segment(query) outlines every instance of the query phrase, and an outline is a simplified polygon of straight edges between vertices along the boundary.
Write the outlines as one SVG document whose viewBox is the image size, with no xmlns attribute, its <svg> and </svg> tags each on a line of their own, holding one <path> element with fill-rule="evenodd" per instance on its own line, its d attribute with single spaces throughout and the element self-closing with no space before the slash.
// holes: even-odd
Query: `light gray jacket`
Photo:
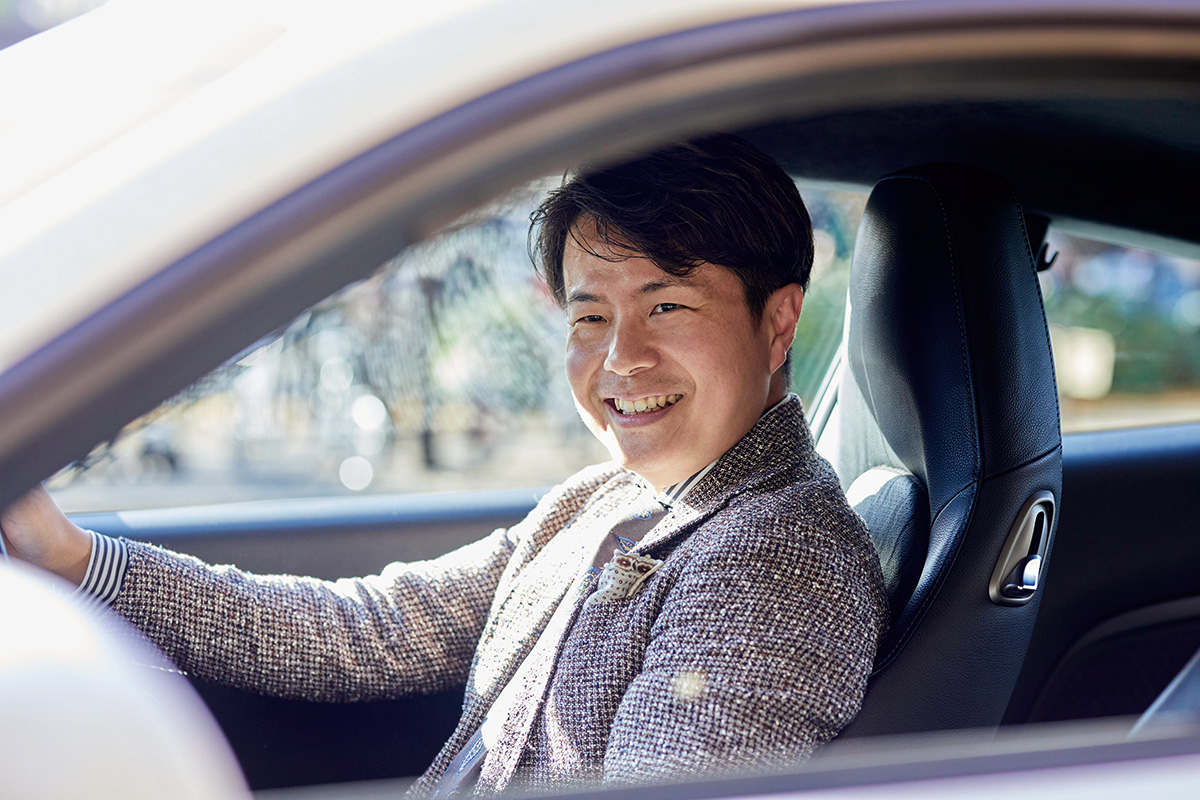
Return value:
<svg viewBox="0 0 1200 800">
<path fill-rule="evenodd" d="M 129 543 L 130 567 L 113 607 L 147 633 L 180 667 L 203 678 L 273 695 L 343 702 L 431 692 L 467 683 L 463 713 L 457 729 L 413 792 L 427 794 L 529 652 L 538 644 L 496 746 L 489 750 L 478 788 L 483 793 L 514 787 L 545 789 L 679 779 L 696 772 L 793 766 L 848 723 L 859 707 L 887 610 L 878 560 L 862 521 L 848 507 L 829 464 L 815 454 L 799 400 L 792 398 L 761 420 L 633 550 L 665 561 L 633 597 L 583 604 L 597 583 L 589 569 L 598 544 L 644 488 L 638 477 L 612 464 L 586 469 L 546 496 L 523 522 L 430 562 L 389 564 L 378 576 L 329 582 L 286 576 L 257 576 L 229 567 L 214 567 L 151 546 Z M 557 630 L 540 637 L 559 603 L 570 603 Z"/>
</svg>

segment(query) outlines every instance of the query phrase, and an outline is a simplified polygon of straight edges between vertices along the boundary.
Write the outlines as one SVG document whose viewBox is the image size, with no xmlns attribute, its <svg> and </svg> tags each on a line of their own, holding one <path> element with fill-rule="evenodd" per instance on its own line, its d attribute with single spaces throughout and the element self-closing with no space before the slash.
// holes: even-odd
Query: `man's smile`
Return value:
<svg viewBox="0 0 1200 800">
<path fill-rule="evenodd" d="M 668 394 L 666 395 L 648 396 L 636 399 L 608 398 L 604 401 L 622 415 L 633 415 L 646 413 L 664 409 L 682 399 L 683 394 Z"/>
</svg>

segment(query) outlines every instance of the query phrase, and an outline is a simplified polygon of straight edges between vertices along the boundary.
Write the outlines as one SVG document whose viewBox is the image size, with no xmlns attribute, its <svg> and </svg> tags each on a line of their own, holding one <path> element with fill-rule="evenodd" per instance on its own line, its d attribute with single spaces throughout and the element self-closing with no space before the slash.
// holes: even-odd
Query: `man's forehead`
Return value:
<svg viewBox="0 0 1200 800">
<path fill-rule="evenodd" d="M 665 271 L 647 259 L 637 256 L 613 261 L 591 257 L 575 262 L 565 261 L 565 290 L 567 302 L 586 302 L 602 299 L 611 293 L 630 294 L 649 294 L 665 289 L 676 287 L 692 287 L 702 285 L 698 277 L 703 265 L 687 276 L 677 276 Z"/>
<path fill-rule="evenodd" d="M 601 225 L 593 215 L 585 214 L 576 219 L 569 228 L 564 245 L 568 251 L 573 247 L 583 252 L 592 254 L 607 259 L 617 259 L 631 255 L 637 255 L 637 248 L 624 236 L 618 231 L 607 225 Z"/>
</svg>

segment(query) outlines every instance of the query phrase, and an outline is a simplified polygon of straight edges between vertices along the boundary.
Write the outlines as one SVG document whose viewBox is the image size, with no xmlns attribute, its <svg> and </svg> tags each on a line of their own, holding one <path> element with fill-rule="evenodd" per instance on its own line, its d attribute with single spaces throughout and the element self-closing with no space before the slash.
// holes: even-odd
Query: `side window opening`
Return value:
<svg viewBox="0 0 1200 800">
<path fill-rule="evenodd" d="M 1052 229 L 1048 238 L 1048 253 L 1059 253 L 1051 268 L 1039 275 L 1051 336 L 1064 433 L 1184 422 L 1200 419 L 1200 260 L 1107 242 Z"/>
<path fill-rule="evenodd" d="M 420 245 L 407 249 L 367 278 L 335 294 L 125 428 L 115 440 L 100 444 L 84 462 L 64 469 L 47 484 L 67 511 L 92 511 L 375 492 L 419 492 L 549 486 L 609 456 L 578 419 L 562 367 L 565 324 L 561 313 L 530 265 L 527 236 L 529 214 L 555 180 L 533 183 L 466 217 Z M 849 261 L 866 194 L 801 184 L 800 188 L 815 224 L 816 257 L 793 351 L 792 386 L 809 408 L 841 339 Z"/>
</svg>

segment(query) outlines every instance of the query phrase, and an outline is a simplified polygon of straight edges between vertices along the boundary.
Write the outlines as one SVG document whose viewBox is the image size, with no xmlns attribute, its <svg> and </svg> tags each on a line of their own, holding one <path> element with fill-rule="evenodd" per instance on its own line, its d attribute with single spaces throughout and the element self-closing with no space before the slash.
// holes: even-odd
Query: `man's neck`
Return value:
<svg viewBox="0 0 1200 800">
<path fill-rule="evenodd" d="M 726 450 L 688 477 L 665 486 L 659 486 L 644 476 L 639 476 L 654 491 L 661 496 L 666 496 L 676 500 L 680 499 L 703 478 L 703 476 L 730 450 Z M 791 392 L 784 392 L 778 399 L 769 403 L 756 422 L 756 424 L 768 415 L 776 411 L 785 401 L 794 396 Z"/>
</svg>

